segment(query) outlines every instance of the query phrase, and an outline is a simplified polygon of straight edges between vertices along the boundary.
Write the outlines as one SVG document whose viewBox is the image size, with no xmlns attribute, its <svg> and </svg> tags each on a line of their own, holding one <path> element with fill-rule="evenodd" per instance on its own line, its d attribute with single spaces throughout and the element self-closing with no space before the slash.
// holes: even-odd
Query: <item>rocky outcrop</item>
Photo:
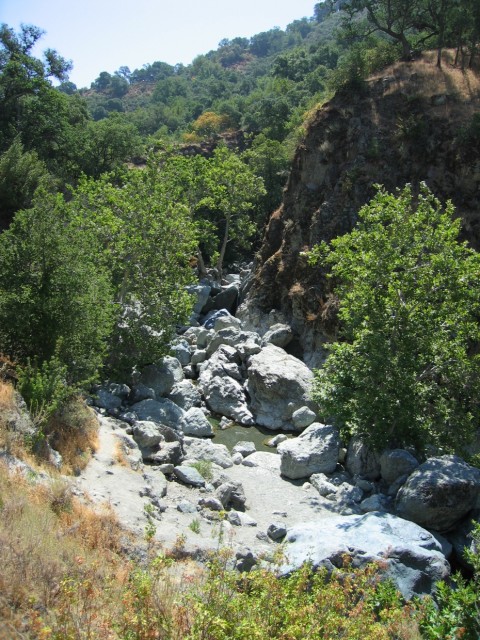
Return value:
<svg viewBox="0 0 480 640">
<path fill-rule="evenodd" d="M 311 120 L 305 138 L 297 149 L 281 207 L 271 215 L 257 262 L 254 280 L 248 296 L 249 303 L 265 311 L 280 310 L 300 338 L 306 361 L 316 364 L 322 359 L 322 346 L 325 336 L 335 332 L 337 304 L 321 269 L 311 269 L 303 253 L 321 240 L 327 241 L 352 229 L 359 208 L 372 198 L 375 183 L 383 184 L 389 190 L 425 181 L 437 196 L 444 200 L 452 199 L 463 222 L 464 234 L 475 248 L 480 247 L 480 172 L 478 168 L 479 148 L 468 146 L 461 132 L 479 106 L 480 96 L 468 86 L 469 78 L 453 68 L 440 69 L 422 62 L 399 64 L 367 83 L 364 91 L 342 91 L 322 107 Z"/>
</svg>

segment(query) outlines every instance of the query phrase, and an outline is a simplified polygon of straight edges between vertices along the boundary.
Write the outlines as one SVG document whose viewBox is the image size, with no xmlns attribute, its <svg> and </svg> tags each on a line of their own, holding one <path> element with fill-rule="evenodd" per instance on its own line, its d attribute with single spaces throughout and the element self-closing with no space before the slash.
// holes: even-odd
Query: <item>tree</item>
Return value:
<svg viewBox="0 0 480 640">
<path fill-rule="evenodd" d="M 218 242 L 216 253 L 216 269 L 221 276 L 227 246 L 229 242 L 234 241 L 240 246 L 246 244 L 255 231 L 255 224 L 249 214 L 254 208 L 256 202 L 265 192 L 262 178 L 256 176 L 250 168 L 234 153 L 224 146 L 219 146 L 205 165 L 205 173 L 202 179 L 203 196 L 199 202 L 197 208 L 207 220 L 215 225 Z"/>
<path fill-rule="evenodd" d="M 413 445 L 421 449 L 430 443 L 451 450 L 460 449 L 478 426 L 480 394 L 479 316 L 480 310 L 480 255 L 458 241 L 460 221 L 453 219 L 453 206 L 449 202 L 444 209 L 423 184 L 416 200 L 409 186 L 395 196 L 380 188 L 371 203 L 360 209 L 358 226 L 350 233 L 333 240 L 330 249 L 323 245 L 313 253 L 330 266 L 339 299 L 342 342 L 333 343 L 324 367 L 316 373 L 315 396 L 325 417 L 333 417 L 345 434 L 357 434 L 377 447 Z"/>
<path fill-rule="evenodd" d="M 102 364 L 113 323 L 114 309 L 108 272 L 96 234 L 78 224 L 61 196 L 49 195 L 45 190 L 36 195 L 33 208 L 18 212 L 8 230 L 0 234 L 0 351 L 9 355 L 20 364 L 26 364 L 29 359 L 36 359 L 40 365 L 57 359 L 66 367 L 69 383 L 83 381 L 94 376 Z"/>
</svg>

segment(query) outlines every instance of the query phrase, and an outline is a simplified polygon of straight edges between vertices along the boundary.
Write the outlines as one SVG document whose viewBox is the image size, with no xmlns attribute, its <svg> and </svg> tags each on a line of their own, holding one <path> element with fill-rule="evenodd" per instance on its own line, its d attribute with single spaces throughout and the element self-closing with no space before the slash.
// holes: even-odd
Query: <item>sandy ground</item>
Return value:
<svg viewBox="0 0 480 640">
<path fill-rule="evenodd" d="M 245 517 L 251 523 L 236 527 L 227 522 L 219 522 L 214 513 L 208 510 L 191 513 L 181 513 L 176 506 L 184 499 L 196 506 L 199 499 L 208 495 L 205 490 L 188 487 L 174 480 L 167 482 L 167 495 L 160 499 L 163 511 L 148 506 L 157 502 L 145 493 L 150 479 L 159 473 L 154 467 L 142 466 L 137 472 L 118 458 L 118 438 L 122 431 L 111 421 L 100 418 L 99 447 L 87 467 L 77 479 L 78 491 L 89 497 L 96 504 L 108 504 L 113 508 L 122 524 L 138 536 L 144 538 L 150 521 L 155 528 L 155 537 L 167 549 L 182 541 L 186 551 L 193 554 L 216 549 L 221 545 L 231 545 L 234 550 L 247 546 L 258 554 L 263 553 L 270 555 L 278 548 L 278 544 L 269 540 L 266 534 L 270 523 L 282 523 L 289 527 L 302 522 L 330 517 L 330 513 L 320 506 L 317 491 L 301 482 L 294 483 L 281 478 L 279 471 L 280 458 L 275 454 L 255 454 L 260 466 L 253 467 L 238 465 L 221 471 L 226 477 L 242 483 L 246 497 Z M 149 518 L 145 509 L 154 515 Z"/>
</svg>

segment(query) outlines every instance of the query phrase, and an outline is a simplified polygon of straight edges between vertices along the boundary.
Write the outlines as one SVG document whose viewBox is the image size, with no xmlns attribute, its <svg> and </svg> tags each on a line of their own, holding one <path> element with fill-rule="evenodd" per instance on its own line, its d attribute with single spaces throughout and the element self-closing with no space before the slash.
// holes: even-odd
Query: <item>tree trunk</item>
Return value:
<svg viewBox="0 0 480 640">
<path fill-rule="evenodd" d="M 437 68 L 441 69 L 442 67 L 442 48 L 440 45 L 437 50 L 437 62 L 436 64 Z"/>
<path fill-rule="evenodd" d="M 199 279 L 206 277 L 207 273 L 205 263 L 200 248 L 198 248 L 197 251 L 197 267 L 198 275 Z"/>
<path fill-rule="evenodd" d="M 230 222 L 228 216 L 225 221 L 225 228 L 224 235 L 221 248 L 216 267 L 218 272 L 218 276 L 221 280 L 222 275 L 223 263 L 224 258 L 229 237 L 229 230 Z"/>
</svg>

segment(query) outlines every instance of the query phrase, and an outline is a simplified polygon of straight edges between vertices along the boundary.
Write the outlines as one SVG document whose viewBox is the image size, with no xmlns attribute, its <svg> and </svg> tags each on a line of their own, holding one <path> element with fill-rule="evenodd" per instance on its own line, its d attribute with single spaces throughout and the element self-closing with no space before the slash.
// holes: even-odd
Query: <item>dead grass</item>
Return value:
<svg viewBox="0 0 480 640">
<path fill-rule="evenodd" d="M 73 397 L 52 415 L 45 428 L 45 433 L 48 437 L 51 446 L 61 454 L 63 461 L 62 470 L 66 473 L 78 474 L 87 465 L 92 453 L 98 449 L 98 421 L 94 413 L 80 397 Z"/>
</svg>

